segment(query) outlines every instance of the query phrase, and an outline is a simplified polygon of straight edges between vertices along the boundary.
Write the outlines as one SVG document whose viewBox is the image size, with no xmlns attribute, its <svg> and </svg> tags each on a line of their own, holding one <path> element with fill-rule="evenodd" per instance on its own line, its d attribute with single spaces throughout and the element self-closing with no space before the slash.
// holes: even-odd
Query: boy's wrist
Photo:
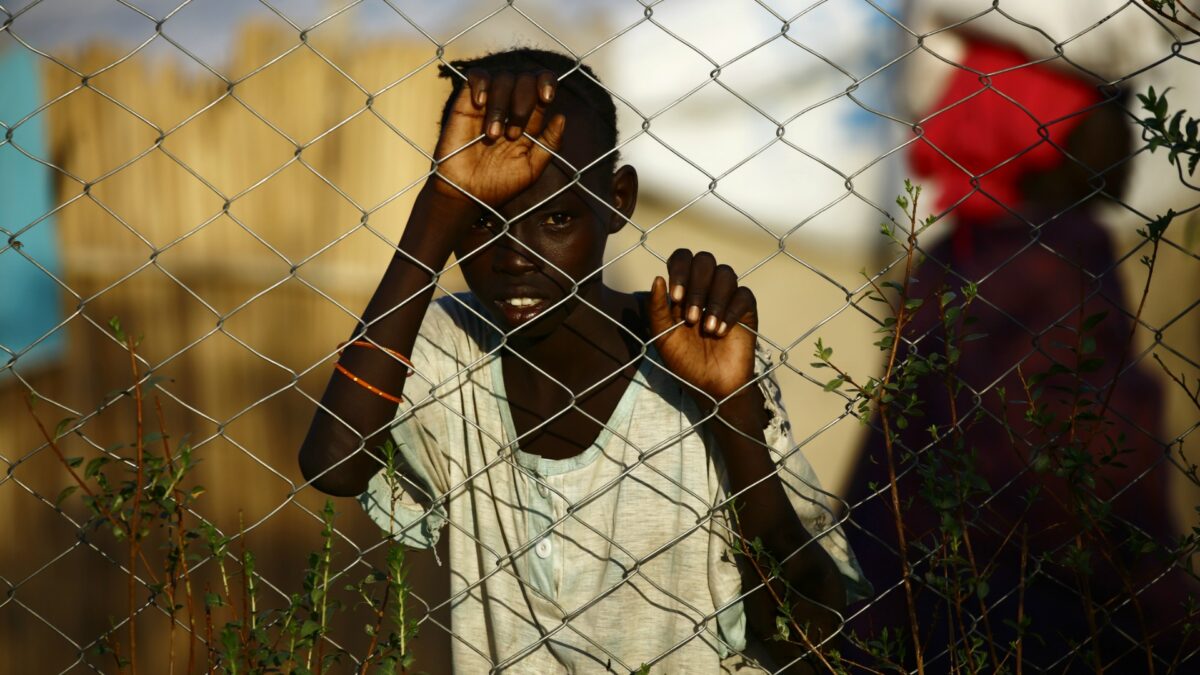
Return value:
<svg viewBox="0 0 1200 675">
<path fill-rule="evenodd" d="M 760 387 L 751 383 L 733 395 L 715 403 L 706 396 L 697 394 L 699 407 L 706 415 L 715 411 L 716 417 L 712 421 L 719 423 L 723 422 L 745 433 L 754 433 L 765 428 L 767 417 L 764 398 Z"/>
<path fill-rule="evenodd" d="M 412 215 L 398 245 L 399 250 L 411 258 L 435 270 L 440 270 L 470 226 L 479 218 L 481 208 L 472 201 L 447 196 L 433 185 L 435 178 L 431 178 L 419 192 L 412 210 Z"/>
<path fill-rule="evenodd" d="M 460 225 L 472 223 L 476 220 L 482 211 L 482 207 L 476 202 L 463 194 L 451 195 L 446 193 L 444 188 L 437 186 L 439 182 L 445 184 L 438 176 L 432 176 L 419 191 L 414 210 L 419 206 L 429 216 L 441 222 L 452 225 Z"/>
</svg>

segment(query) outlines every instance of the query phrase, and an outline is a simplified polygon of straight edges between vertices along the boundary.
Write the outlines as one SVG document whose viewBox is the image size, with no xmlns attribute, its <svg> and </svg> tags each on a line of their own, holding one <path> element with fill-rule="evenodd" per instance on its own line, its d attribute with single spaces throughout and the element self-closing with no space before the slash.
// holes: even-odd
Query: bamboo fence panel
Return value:
<svg viewBox="0 0 1200 675">
<path fill-rule="evenodd" d="M 63 307 L 70 316 L 63 362 L 34 372 L 17 371 L 47 398 L 87 415 L 130 379 L 128 356 L 105 331 L 109 318 L 117 315 L 129 333 L 144 336 L 138 353 L 164 377 L 166 426 L 177 442 L 185 433 L 198 447 L 197 481 L 207 489 L 201 512 L 229 534 L 267 519 L 249 535 L 249 547 L 271 552 L 260 556 L 263 576 L 287 590 L 298 590 L 307 553 L 319 546 L 314 518 L 287 501 L 294 485 L 302 483 L 295 457 L 315 405 L 295 389 L 320 397 L 329 368 L 300 375 L 323 360 L 350 333 L 398 239 L 415 192 L 399 194 L 428 170 L 428 159 L 384 123 L 384 119 L 429 152 L 436 137 L 435 105 L 446 91 L 428 66 L 373 99 L 367 111 L 367 96 L 290 34 L 251 24 L 238 36 L 226 72 L 242 77 L 292 48 L 291 52 L 231 89 L 211 73 L 136 57 L 97 75 L 47 110 L 52 162 L 67 173 L 57 178 L 57 223 L 64 260 Z M 15 476 L 40 499 L 11 483 L 0 489 L 0 512 L 7 533 L 0 549 L 0 567 L 17 582 L 73 545 L 77 534 L 50 504 L 70 479 L 51 453 L 42 451 L 17 467 Z M 20 588 L 17 596 L 77 642 L 100 633 L 124 604 L 121 571 L 79 546 Z M 411 43 L 329 44 L 334 62 L 374 92 L 400 79 L 431 58 L 432 50 Z M 51 629 L 11 604 L 0 616 L 0 672 L 20 672 L 31 662 L 52 670 L 59 651 L 65 666 L 76 658 Z M 92 418 L 63 444 L 68 455 L 86 455 L 135 436 L 131 402 L 120 399 Z M 0 382 L 0 403 L 12 423 L 0 424 L 0 440 L 6 456 L 21 457 L 42 444 L 36 428 L 24 411 L 24 386 Z M 139 624 L 147 663 L 166 663 L 166 618 L 146 611 Z M 380 539 L 374 527 L 343 500 L 339 528 L 365 547 Z M 112 46 L 92 45 L 71 62 L 85 72 L 97 72 L 123 55 Z M 44 90 L 53 96 L 78 88 L 80 79 L 57 65 L 44 66 Z M 436 672 L 446 635 L 427 629 L 424 668 Z M 41 401 L 36 410 L 51 427 L 68 412 Z M 317 513 L 323 498 L 306 488 L 294 500 Z M 347 565 L 356 555 L 343 541 L 338 559 Z M 427 588 L 418 560 L 415 582 Z"/>
</svg>

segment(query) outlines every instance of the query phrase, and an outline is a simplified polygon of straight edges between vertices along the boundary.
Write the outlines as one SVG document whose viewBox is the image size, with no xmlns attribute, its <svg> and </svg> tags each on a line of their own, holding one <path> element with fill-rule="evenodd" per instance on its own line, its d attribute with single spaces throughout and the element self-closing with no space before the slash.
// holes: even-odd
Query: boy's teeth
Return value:
<svg viewBox="0 0 1200 675">
<path fill-rule="evenodd" d="M 504 301 L 515 307 L 528 307 L 537 304 L 538 300 L 531 298 L 511 298 Z"/>
</svg>

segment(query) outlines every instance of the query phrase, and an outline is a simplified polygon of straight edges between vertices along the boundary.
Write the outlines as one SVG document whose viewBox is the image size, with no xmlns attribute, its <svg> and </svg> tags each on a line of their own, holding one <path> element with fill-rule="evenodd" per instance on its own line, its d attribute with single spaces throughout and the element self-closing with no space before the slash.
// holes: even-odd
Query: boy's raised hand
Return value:
<svg viewBox="0 0 1200 675">
<path fill-rule="evenodd" d="M 443 127 L 434 155 L 438 163 L 438 173 L 444 180 L 434 180 L 436 188 L 445 195 L 469 200 L 468 194 L 491 207 L 497 207 L 527 188 L 539 178 L 552 157 L 550 153 L 560 151 L 565 125 L 564 115 L 556 114 L 546 123 L 546 109 L 555 96 L 557 85 L 556 75 L 548 71 L 515 73 L 504 71 L 492 73 L 476 67 L 466 72 L 467 82 L 461 87 Z"/>
<path fill-rule="evenodd" d="M 753 378 L 756 331 L 758 326 L 756 300 L 750 288 L 739 286 L 737 275 L 728 265 L 718 264 L 711 253 L 701 252 L 694 255 L 688 249 L 677 249 L 668 260 L 668 280 L 656 276 L 651 289 L 648 312 L 650 334 L 657 337 L 654 343 L 667 367 L 684 381 L 718 401 L 735 393 Z M 711 402 L 698 396 L 701 407 L 707 407 Z"/>
</svg>

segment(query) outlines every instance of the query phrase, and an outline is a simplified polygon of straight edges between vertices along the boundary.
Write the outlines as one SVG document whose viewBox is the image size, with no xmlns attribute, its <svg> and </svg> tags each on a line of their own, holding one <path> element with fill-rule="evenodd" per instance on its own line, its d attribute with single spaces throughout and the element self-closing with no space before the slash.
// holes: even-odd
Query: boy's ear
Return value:
<svg viewBox="0 0 1200 675">
<path fill-rule="evenodd" d="M 629 165 L 624 165 L 613 174 L 611 195 L 612 205 L 618 213 L 612 213 L 609 228 L 610 234 L 617 232 L 625 225 L 627 219 L 631 218 L 636 206 L 638 191 L 638 178 L 635 168 Z"/>
</svg>

